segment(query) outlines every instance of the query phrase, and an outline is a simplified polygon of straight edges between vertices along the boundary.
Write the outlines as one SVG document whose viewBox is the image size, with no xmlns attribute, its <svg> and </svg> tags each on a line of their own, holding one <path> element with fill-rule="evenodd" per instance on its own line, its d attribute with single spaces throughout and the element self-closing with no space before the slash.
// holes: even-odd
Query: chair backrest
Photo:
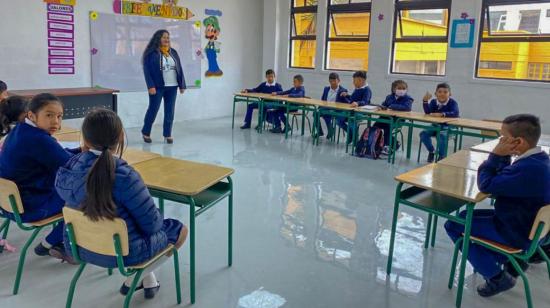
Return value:
<svg viewBox="0 0 550 308">
<path fill-rule="evenodd" d="M 71 224 L 74 231 L 75 241 L 77 246 L 84 248 L 95 253 L 111 256 L 117 255 L 113 238 L 118 234 L 121 245 L 122 255 L 126 257 L 129 253 L 129 244 L 127 227 L 125 221 L 119 218 L 112 220 L 105 220 L 93 221 L 86 217 L 83 212 L 66 206 L 63 209 L 63 213 L 65 224 Z"/>
<path fill-rule="evenodd" d="M 529 236 L 529 239 L 532 240 L 534 239 L 537 229 L 540 223 L 544 224 L 542 231 L 540 235 L 540 239 L 544 238 L 549 233 L 550 229 L 550 205 L 546 205 L 540 209 L 539 210 L 536 217 Z"/>
<path fill-rule="evenodd" d="M 17 185 L 11 181 L 6 179 L 0 178 L 0 206 L 5 212 L 14 213 L 11 205 L 10 196 L 12 196 L 15 201 L 17 209 L 20 214 L 24 213 L 23 203 L 22 203 L 19 191 Z"/>
</svg>

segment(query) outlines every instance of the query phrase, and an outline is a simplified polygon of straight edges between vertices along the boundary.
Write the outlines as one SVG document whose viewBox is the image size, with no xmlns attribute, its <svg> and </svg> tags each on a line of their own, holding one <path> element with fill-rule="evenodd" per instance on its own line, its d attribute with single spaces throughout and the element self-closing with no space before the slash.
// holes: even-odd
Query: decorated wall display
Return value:
<svg viewBox="0 0 550 308">
<path fill-rule="evenodd" d="M 474 42 L 475 19 L 469 19 L 463 18 L 465 19 L 457 19 L 453 20 L 452 24 L 451 33 L 451 39 L 450 48 L 473 48 Z"/>
<path fill-rule="evenodd" d="M 118 0 L 113 1 L 113 9 L 116 14 L 133 15 L 156 17 L 187 20 L 193 17 L 194 15 L 189 8 L 178 6 L 178 0 L 164 0 L 160 3 L 151 3 L 151 0 L 134 1 Z"/>
<path fill-rule="evenodd" d="M 208 69 L 205 73 L 205 77 L 219 77 L 223 75 L 223 71 L 219 67 L 217 59 L 217 55 L 221 50 L 221 44 L 218 40 L 221 30 L 219 23 L 218 17 L 222 15 L 221 11 L 217 10 L 205 10 L 205 14 L 206 13 L 216 14 L 217 16 L 213 15 L 209 16 L 203 20 L 203 24 L 205 28 L 205 37 L 208 41 L 208 42 L 204 49 L 208 62 Z"/>
<path fill-rule="evenodd" d="M 48 74 L 75 74 L 74 26 L 74 6 L 77 0 L 44 0 L 47 4 L 47 22 L 48 44 Z"/>
</svg>

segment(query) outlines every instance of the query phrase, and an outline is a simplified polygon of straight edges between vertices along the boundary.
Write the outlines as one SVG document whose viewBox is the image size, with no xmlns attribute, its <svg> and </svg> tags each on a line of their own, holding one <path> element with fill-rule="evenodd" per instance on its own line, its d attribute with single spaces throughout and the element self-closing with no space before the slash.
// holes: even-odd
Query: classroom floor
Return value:
<svg viewBox="0 0 550 308">
<path fill-rule="evenodd" d="M 252 130 L 230 129 L 231 118 L 180 123 L 174 127 L 175 145 L 160 144 L 161 127 L 155 127 L 153 145 L 144 145 L 140 140 L 139 129 L 128 129 L 130 147 L 153 151 L 167 156 L 228 166 L 235 169 L 234 226 L 234 266 L 226 268 L 227 238 L 227 211 L 224 202 L 197 219 L 197 300 L 194 308 L 257 307 L 454 307 L 456 289 L 447 290 L 452 248 L 440 222 L 435 248 L 423 250 L 426 215 L 409 208 L 402 208 L 399 218 L 393 273 L 389 278 L 385 273 L 395 186 L 394 176 L 418 166 L 415 162 L 404 160 L 399 153 L 395 166 L 379 161 L 356 158 L 345 154 L 343 144 L 337 146 L 322 140 L 319 147 L 312 146 L 309 137 L 295 136 L 285 142 L 284 136 L 267 133 L 260 135 Z M 0 307 L 64 307 L 69 281 L 77 267 L 34 255 L 31 250 L 28 255 L 19 296 L 10 295 L 19 253 L 0 253 Z M 77 287 L 73 307 L 122 307 L 123 297 L 117 293 L 123 278 L 118 274 L 108 277 L 106 271 L 90 266 L 84 272 Z M 526 307 L 523 285 L 520 281 L 513 290 L 490 299 L 481 299 L 474 289 L 483 280 L 468 267 L 463 307 Z M 174 307 L 176 303 L 171 263 L 166 263 L 156 272 L 162 287 L 154 300 L 144 301 L 142 291 L 134 295 L 133 307 Z M 535 306 L 544 307 L 550 302 L 549 281 L 545 265 L 536 265 L 528 271 Z M 181 250 L 183 301 L 182 306 L 189 305 L 189 247 L 187 243 Z M 167 202 L 165 215 L 187 221 L 187 207 Z M 23 233 L 12 228 L 8 238 L 12 244 L 21 247 L 25 238 Z"/>
</svg>

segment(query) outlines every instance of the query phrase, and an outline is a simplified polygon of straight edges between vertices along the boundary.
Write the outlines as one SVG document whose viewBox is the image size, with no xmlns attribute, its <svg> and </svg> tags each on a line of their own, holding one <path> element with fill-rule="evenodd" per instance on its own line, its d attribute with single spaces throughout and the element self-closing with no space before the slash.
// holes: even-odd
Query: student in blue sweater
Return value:
<svg viewBox="0 0 550 308">
<path fill-rule="evenodd" d="M 445 83 L 442 83 L 437 85 L 435 94 L 437 98 L 430 100 L 433 94 L 427 92 L 423 99 L 423 107 L 425 114 L 436 117 L 456 118 L 459 117 L 459 109 L 458 104 L 451 96 L 451 88 L 449 84 Z M 427 162 L 432 163 L 435 157 L 435 150 L 431 138 L 437 135 L 434 130 L 425 130 L 420 133 L 420 139 L 429 152 Z M 447 136 L 445 132 L 440 133 L 439 143 L 438 160 L 440 160 L 446 157 Z"/>
<path fill-rule="evenodd" d="M 341 94 L 349 91 L 340 85 L 340 76 L 336 73 L 329 73 L 329 85 L 324 88 L 321 100 L 330 102 L 341 103 L 347 103 L 347 98 Z M 327 127 L 327 139 L 331 139 L 334 133 L 332 127 L 332 116 L 326 115 L 322 115 L 323 119 Z M 322 127 L 319 122 L 319 135 L 324 137 L 324 133 Z"/>
<path fill-rule="evenodd" d="M 59 99 L 51 94 L 37 94 L 31 101 L 27 115 L 23 123 L 19 123 L 11 131 L 4 142 L 0 158 L 0 177 L 13 181 L 18 186 L 25 211 L 21 216 L 23 222 L 29 222 L 38 221 L 61 213 L 64 202 L 54 189 L 54 182 L 56 173 L 59 167 L 63 166 L 74 154 L 78 153 L 81 149 L 66 150 L 51 136 L 60 129 L 63 115 L 63 107 Z M 59 223 L 34 250 L 37 255 L 42 256 L 49 255 L 66 261 L 73 262 L 67 256 L 63 247 L 63 223 Z M 3 213 L 4 216 L 14 219 L 12 213 Z"/>
<path fill-rule="evenodd" d="M 367 79 L 367 73 L 364 71 L 358 71 L 353 74 L 353 83 L 355 87 L 354 91 L 350 96 L 348 92 L 342 92 L 341 96 L 345 97 L 347 103 L 353 107 L 357 107 L 364 106 L 370 104 L 372 93 L 366 81 Z M 345 131 L 347 131 L 347 119 L 343 118 L 338 118 L 338 125 Z M 351 131 L 347 138 L 347 142 L 348 144 L 352 142 L 352 137 L 353 133 Z M 355 126 L 352 130 L 358 130 Z"/>
<path fill-rule="evenodd" d="M 272 95 L 284 96 L 292 98 L 301 98 L 305 97 L 305 89 L 303 85 L 304 79 L 302 75 L 296 75 L 293 79 L 293 86 L 291 89 L 284 91 L 273 92 Z M 274 111 L 272 121 L 274 128 L 270 130 L 273 133 L 284 133 L 286 129 L 281 129 L 281 123 L 286 123 L 286 108 L 279 108 Z M 290 113 L 295 111 L 298 109 L 290 108 Z"/>
<path fill-rule="evenodd" d="M 4 100 L 4 99 L 8 98 L 8 89 L 7 84 L 3 81 L 0 80 L 0 101 Z"/>
<path fill-rule="evenodd" d="M 387 96 L 385 100 L 381 105 L 383 109 L 388 109 L 398 111 L 411 111 L 414 100 L 412 97 L 407 94 L 408 86 L 406 82 L 402 80 L 397 80 L 392 83 L 391 88 L 391 94 Z M 387 153 L 389 152 L 388 145 L 389 147 L 390 124 L 378 122 L 374 124 L 374 127 L 378 127 L 384 131 L 384 143 L 385 147 L 384 152 Z M 396 151 L 400 147 L 400 143 L 397 141 Z"/>
<path fill-rule="evenodd" d="M 471 229 L 471 235 L 479 237 L 520 249 L 525 249 L 530 245 L 529 234 L 535 218 L 540 208 L 550 203 L 550 158 L 537 145 L 541 132 L 540 120 L 535 116 L 526 114 L 521 114 L 508 117 L 503 121 L 502 130 L 502 138 L 489 157 L 479 168 L 477 182 L 481 192 L 490 194 L 496 198 L 494 209 L 475 209 Z M 477 291 L 480 296 L 489 297 L 512 288 L 515 284 L 515 278 L 507 272 L 506 268 L 513 268 L 507 265 L 503 271 L 502 266 L 507 259 L 503 256 L 476 244 L 471 244 L 468 259 L 476 271 L 484 277 L 486 282 L 478 287 Z M 445 227 L 449 236 L 455 242 L 461 237 L 465 226 L 447 220 Z M 460 215 L 465 218 L 467 212 L 463 211 Z M 512 156 L 516 157 L 512 164 Z"/>
<path fill-rule="evenodd" d="M 137 172 L 121 158 L 124 146 L 124 137 L 123 126 L 120 119 L 112 110 L 96 109 L 88 114 L 84 120 L 82 130 L 85 151 L 73 157 L 58 171 L 55 186 L 60 196 L 66 202 L 66 206 L 80 210 L 93 221 L 104 219 L 111 220 L 115 218 L 122 218 L 127 226 L 129 242 L 129 255 L 124 257 L 125 266 L 137 265 L 150 259 L 170 243 L 179 249 L 183 244 L 187 235 L 187 228 L 176 219 L 164 219 L 155 204 L 147 188 Z M 103 267 L 117 268 L 116 257 L 96 254 L 79 247 L 79 255 L 84 261 Z M 145 299 L 153 298 L 160 286 L 151 268 L 143 274 L 143 279 L 138 289 L 144 289 Z M 120 287 L 120 293 L 127 295 L 133 276 Z M 65 233 L 65 247 L 70 254 L 70 244 Z M 163 261 L 168 259 L 164 256 Z"/>
<path fill-rule="evenodd" d="M 283 90 L 281 85 L 275 81 L 275 73 L 272 69 L 268 69 L 265 74 L 266 76 L 266 82 L 262 83 L 255 88 L 242 90 L 242 93 L 259 93 L 270 94 L 274 92 L 284 91 Z M 251 122 L 254 109 L 258 108 L 258 103 L 251 103 L 253 104 L 248 104 L 243 126 L 239 127 L 242 129 L 249 129 L 251 126 Z"/>
</svg>

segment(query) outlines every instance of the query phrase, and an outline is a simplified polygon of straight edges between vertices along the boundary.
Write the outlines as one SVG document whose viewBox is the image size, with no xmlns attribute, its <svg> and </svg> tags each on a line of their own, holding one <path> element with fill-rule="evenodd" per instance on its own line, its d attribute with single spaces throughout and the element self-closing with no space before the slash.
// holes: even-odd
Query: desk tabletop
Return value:
<svg viewBox="0 0 550 308">
<path fill-rule="evenodd" d="M 448 123 L 451 125 L 455 126 L 475 129 L 493 131 L 500 132 L 502 124 L 503 123 L 489 121 L 477 120 L 461 118 L 454 118 L 453 120 Z"/>
<path fill-rule="evenodd" d="M 111 94 L 119 92 L 118 90 L 110 89 L 106 88 L 86 87 L 82 87 L 80 88 L 68 88 L 46 89 L 37 89 L 17 90 L 13 90 L 9 91 L 9 95 L 16 95 L 23 96 L 29 98 L 41 93 L 50 93 L 60 97 L 67 96 L 85 96 L 92 95 Z"/>
<path fill-rule="evenodd" d="M 74 133 L 80 133 L 80 130 L 75 128 L 64 126 L 62 126 L 61 129 L 54 134 L 55 135 L 69 134 Z"/>
<path fill-rule="evenodd" d="M 423 122 L 437 124 L 445 124 L 453 120 L 453 119 L 450 118 L 438 117 L 431 116 L 424 113 L 410 111 L 412 112 L 400 112 L 398 116 L 400 118 L 410 120 Z"/>
<path fill-rule="evenodd" d="M 478 152 L 487 153 L 491 153 L 499 142 L 500 139 L 497 138 L 487 142 L 476 145 L 471 147 L 470 150 Z M 539 145 L 542 149 L 545 152 L 550 155 L 550 142 L 547 142 L 550 140 L 550 136 L 546 135 L 543 135 L 539 141 Z"/>
<path fill-rule="evenodd" d="M 394 177 L 397 181 L 436 192 L 448 196 L 469 202 L 477 203 L 486 199 L 488 195 L 481 193 L 478 188 L 477 183 L 477 171 L 441 164 L 430 164 L 425 166 Z"/>
<path fill-rule="evenodd" d="M 489 154 L 487 153 L 473 151 L 467 150 L 462 150 L 457 152 L 450 155 L 444 159 L 438 162 L 438 164 L 446 165 L 451 166 L 463 168 L 477 171 L 480 165 L 488 158 Z"/>
<path fill-rule="evenodd" d="M 158 157 L 138 163 L 133 166 L 140 175 L 148 187 L 187 196 L 193 196 L 198 194 L 234 173 L 233 169 L 213 165 L 163 157 Z"/>
<path fill-rule="evenodd" d="M 156 158 L 161 157 L 161 155 L 153 152 L 149 152 L 135 149 L 131 148 L 128 148 L 124 150 L 122 157 L 129 165 L 134 165 L 139 163 L 142 162 Z"/>
</svg>

